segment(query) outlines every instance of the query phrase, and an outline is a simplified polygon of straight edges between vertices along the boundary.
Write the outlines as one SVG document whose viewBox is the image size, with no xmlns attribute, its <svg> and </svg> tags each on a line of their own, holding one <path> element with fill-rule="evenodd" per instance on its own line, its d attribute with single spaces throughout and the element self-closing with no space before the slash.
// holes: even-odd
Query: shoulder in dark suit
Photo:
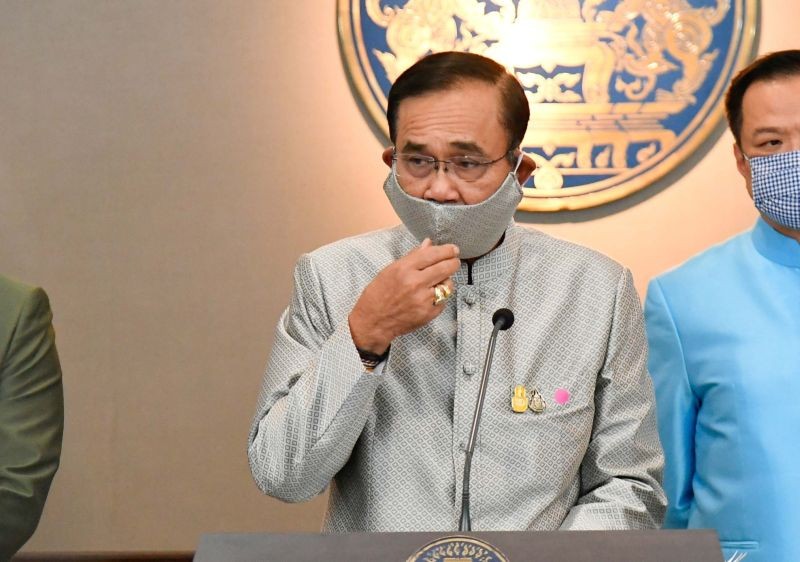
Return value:
<svg viewBox="0 0 800 562">
<path fill-rule="evenodd" d="M 0 560 L 8 560 L 32 535 L 39 521 L 53 476 L 58 468 L 62 442 L 64 409 L 60 366 L 56 348 L 49 301 L 44 291 L 0 276 Z"/>
</svg>

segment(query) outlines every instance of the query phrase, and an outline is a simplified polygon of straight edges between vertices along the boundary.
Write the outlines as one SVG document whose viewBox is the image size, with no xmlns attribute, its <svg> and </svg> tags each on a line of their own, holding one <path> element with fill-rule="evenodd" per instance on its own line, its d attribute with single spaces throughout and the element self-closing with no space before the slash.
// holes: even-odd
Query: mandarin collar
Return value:
<svg viewBox="0 0 800 562">
<path fill-rule="evenodd" d="M 758 253 L 769 260 L 784 266 L 796 268 L 800 268 L 800 245 L 797 241 L 778 232 L 763 220 L 763 218 L 758 218 L 757 222 L 752 231 L 752 237 L 753 243 Z"/>
<path fill-rule="evenodd" d="M 505 231 L 502 243 L 487 254 L 476 259 L 472 265 L 472 284 L 489 283 L 506 277 L 515 266 L 520 243 L 520 228 L 512 220 Z M 463 260 L 460 267 L 453 277 L 456 285 L 466 285 L 468 281 L 468 264 Z"/>
</svg>

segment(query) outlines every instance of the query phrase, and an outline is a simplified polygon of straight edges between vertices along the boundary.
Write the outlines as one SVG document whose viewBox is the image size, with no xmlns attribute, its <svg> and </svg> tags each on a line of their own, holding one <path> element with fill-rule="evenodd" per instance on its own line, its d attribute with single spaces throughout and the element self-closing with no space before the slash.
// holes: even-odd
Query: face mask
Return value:
<svg viewBox="0 0 800 562">
<path fill-rule="evenodd" d="M 750 166 L 754 202 L 757 209 L 776 223 L 793 230 L 800 230 L 800 150 L 771 155 L 752 157 L 744 156 Z"/>
<path fill-rule="evenodd" d="M 408 229 L 419 241 L 429 237 L 434 244 L 453 243 L 459 247 L 461 259 L 469 259 L 484 255 L 494 248 L 506 229 L 523 195 L 522 189 L 517 179 L 515 167 L 495 193 L 485 200 L 473 205 L 443 204 L 410 196 L 400 187 L 393 167 L 384 185 L 384 189 L 395 211 Z M 517 163 L 517 168 L 521 160 L 521 156 Z"/>
</svg>

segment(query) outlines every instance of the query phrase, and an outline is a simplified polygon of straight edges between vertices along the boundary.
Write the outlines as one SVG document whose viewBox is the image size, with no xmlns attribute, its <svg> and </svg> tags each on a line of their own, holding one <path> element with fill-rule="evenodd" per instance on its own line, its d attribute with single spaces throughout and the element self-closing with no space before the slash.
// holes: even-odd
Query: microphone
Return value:
<svg viewBox="0 0 800 562">
<path fill-rule="evenodd" d="M 459 531 L 471 531 L 471 523 L 469 510 L 470 496 L 470 486 L 471 464 L 481 415 L 487 387 L 488 378 L 498 333 L 502 330 L 506 330 L 514 324 L 514 316 L 510 309 L 500 308 L 492 315 L 493 330 L 490 336 L 489 343 L 485 360 L 473 419 L 471 431 L 466 451 L 462 488 L 462 498 L 461 517 L 459 525 Z"/>
</svg>

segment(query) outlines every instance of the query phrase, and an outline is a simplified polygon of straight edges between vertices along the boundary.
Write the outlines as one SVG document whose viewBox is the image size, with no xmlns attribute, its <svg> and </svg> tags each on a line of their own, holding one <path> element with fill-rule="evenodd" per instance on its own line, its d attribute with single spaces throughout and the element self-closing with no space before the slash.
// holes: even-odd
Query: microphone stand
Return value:
<svg viewBox="0 0 800 562">
<path fill-rule="evenodd" d="M 500 330 L 507 330 L 513 323 L 514 317 L 510 310 L 500 308 L 492 317 L 494 325 L 490 339 L 485 360 L 469 439 L 466 451 L 463 478 L 461 516 L 459 526 L 459 531 L 471 531 L 471 522 L 469 509 L 470 499 L 470 486 L 471 464 L 488 381 L 488 377 L 494 352 L 497 336 Z"/>
</svg>

